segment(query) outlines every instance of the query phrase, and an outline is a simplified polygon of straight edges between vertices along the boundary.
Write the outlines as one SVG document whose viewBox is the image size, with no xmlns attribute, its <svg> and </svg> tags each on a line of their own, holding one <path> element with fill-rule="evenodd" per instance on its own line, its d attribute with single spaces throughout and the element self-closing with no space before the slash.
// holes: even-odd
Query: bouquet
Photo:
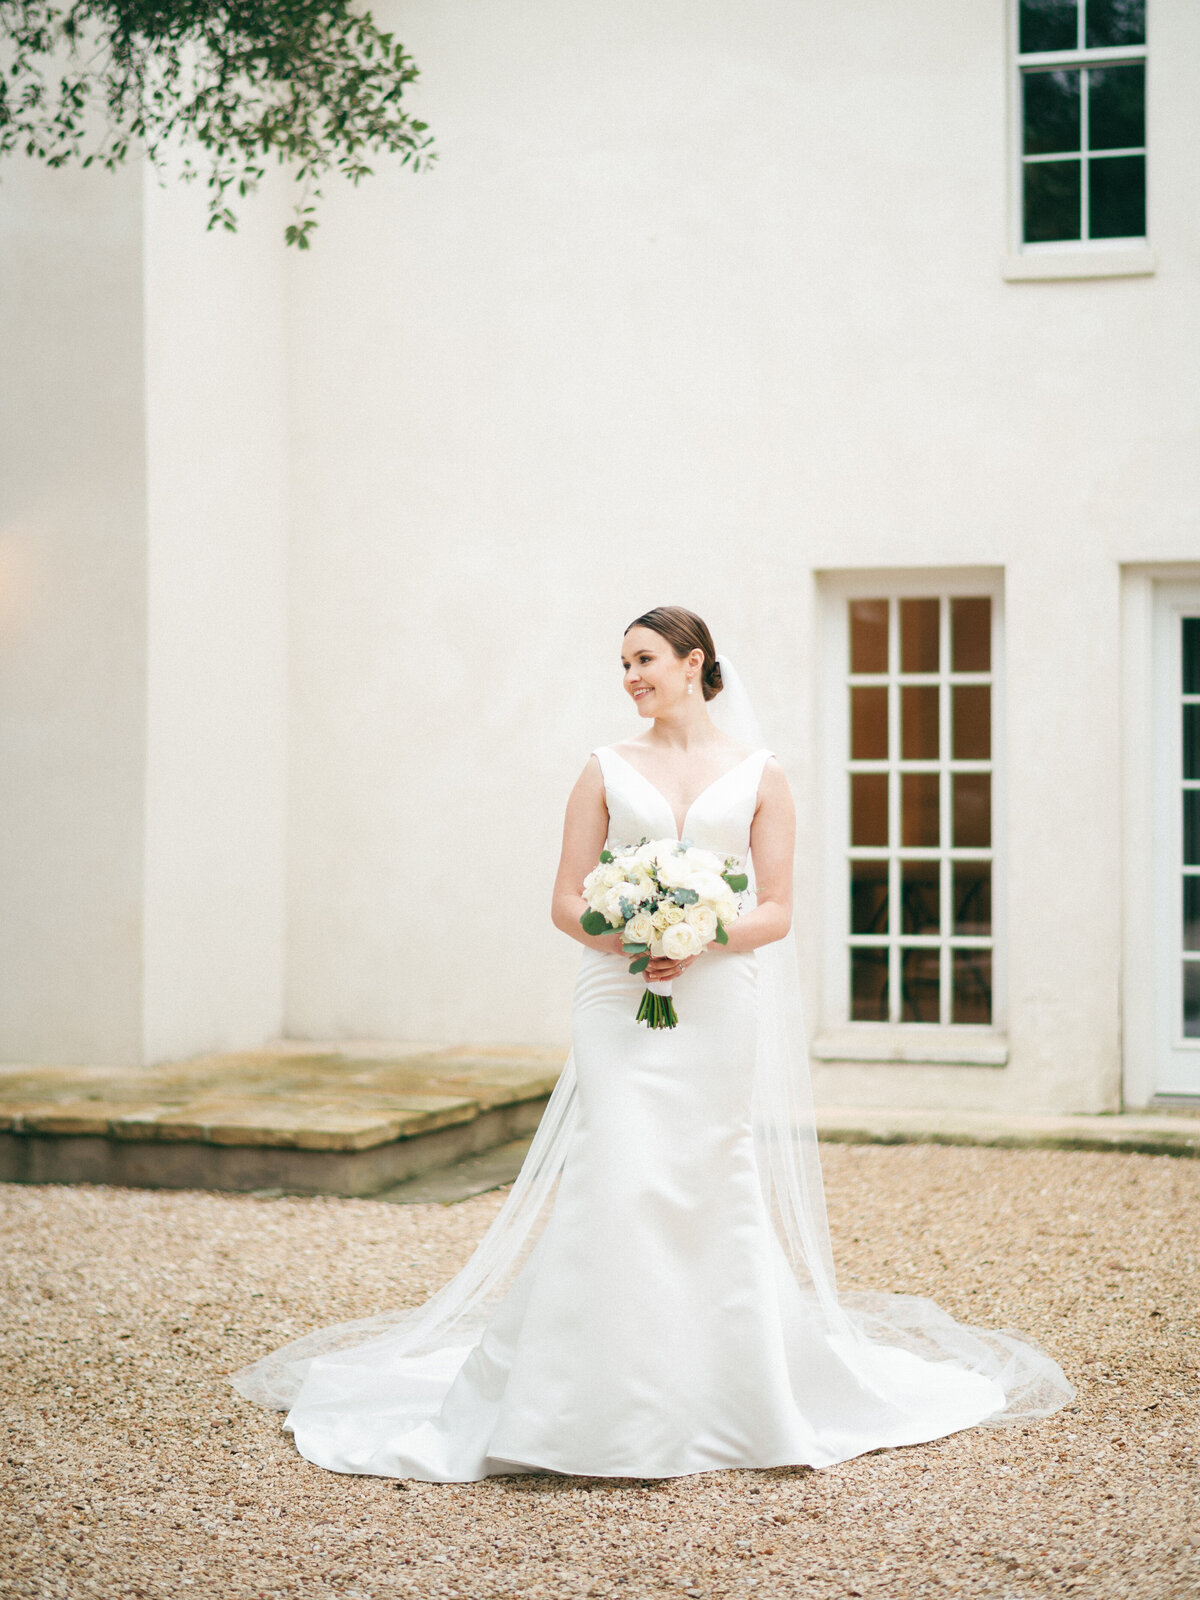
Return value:
<svg viewBox="0 0 1200 1600">
<path fill-rule="evenodd" d="M 721 858 L 701 848 L 669 838 L 602 852 L 598 866 L 584 879 L 583 894 L 589 908 L 580 918 L 582 929 L 590 935 L 619 931 L 624 953 L 633 957 L 630 973 L 643 972 L 652 956 L 680 960 L 697 954 L 709 943 L 728 944 L 727 928 L 740 916 L 739 896 L 749 882 L 736 857 Z M 671 983 L 648 983 L 635 1019 L 654 1029 L 677 1026 Z"/>
</svg>

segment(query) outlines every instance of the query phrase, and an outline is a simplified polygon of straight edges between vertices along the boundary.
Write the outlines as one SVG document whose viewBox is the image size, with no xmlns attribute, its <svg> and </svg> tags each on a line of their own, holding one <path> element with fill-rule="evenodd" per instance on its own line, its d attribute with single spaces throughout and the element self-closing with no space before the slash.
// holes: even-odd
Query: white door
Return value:
<svg viewBox="0 0 1200 1600">
<path fill-rule="evenodd" d="M 1153 1092 L 1158 1096 L 1200 1096 L 1200 584 L 1156 584 L 1153 627 L 1153 824 L 1155 1039 Z"/>
</svg>

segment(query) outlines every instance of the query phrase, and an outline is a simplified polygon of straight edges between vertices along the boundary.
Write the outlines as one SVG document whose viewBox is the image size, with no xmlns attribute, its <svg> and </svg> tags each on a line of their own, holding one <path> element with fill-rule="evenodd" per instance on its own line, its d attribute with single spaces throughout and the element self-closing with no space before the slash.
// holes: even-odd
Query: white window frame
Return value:
<svg viewBox="0 0 1200 1600">
<path fill-rule="evenodd" d="M 1151 275 L 1156 269 L 1156 258 L 1148 242 L 1150 190 L 1149 167 L 1149 71 L 1147 65 L 1147 111 L 1146 144 L 1123 151 L 1105 152 L 1104 160 L 1119 154 L 1143 154 L 1147 161 L 1147 235 L 1120 238 L 1025 242 L 1023 230 L 1024 167 L 1027 161 L 1057 158 L 1026 158 L 1023 146 L 1023 78 L 1027 69 L 1056 67 L 1086 69 L 1096 66 L 1144 64 L 1148 63 L 1148 44 L 1088 49 L 1084 41 L 1085 6 L 1079 5 L 1077 47 L 1070 50 L 1021 54 L 1019 46 L 1020 0 L 1009 0 L 1009 65 L 1008 72 L 1009 134 L 1009 240 L 1002 275 L 1009 280 Z M 1088 211 L 1088 112 L 1086 82 L 1081 97 L 1081 200 L 1085 219 Z"/>
<path fill-rule="evenodd" d="M 878 569 L 818 573 L 821 624 L 819 728 L 823 849 L 823 940 L 821 1025 L 811 1048 L 816 1060 L 1002 1066 L 1008 1061 L 1007 1010 L 1006 825 L 1003 572 L 999 568 Z M 992 601 L 992 1024 L 975 1024 L 850 1021 L 849 771 L 849 646 L 848 607 L 850 600 L 927 598 L 936 597 L 989 597 Z M 940 687 L 946 696 L 949 667 L 944 641 Z M 894 850 L 864 852 L 894 859 Z M 893 726 L 888 746 L 898 751 Z M 944 755 L 941 769 L 948 773 L 948 753 Z"/>
<path fill-rule="evenodd" d="M 1171 1059 L 1200 1050 L 1200 1041 L 1181 1037 L 1181 925 L 1178 863 L 1182 821 L 1178 793 L 1163 783 L 1163 775 L 1178 771 L 1180 755 L 1178 619 L 1200 609 L 1200 564 L 1127 565 L 1122 571 L 1123 917 L 1122 1012 L 1123 1102 L 1127 1107 L 1152 1107 L 1157 1104 L 1196 1104 L 1196 1094 L 1176 1083 Z"/>
</svg>

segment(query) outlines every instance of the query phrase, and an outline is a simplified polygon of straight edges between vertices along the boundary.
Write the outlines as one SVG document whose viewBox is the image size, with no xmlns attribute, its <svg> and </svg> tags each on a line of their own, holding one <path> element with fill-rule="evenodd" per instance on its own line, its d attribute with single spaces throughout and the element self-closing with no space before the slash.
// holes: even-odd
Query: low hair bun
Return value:
<svg viewBox="0 0 1200 1600">
<path fill-rule="evenodd" d="M 720 662 L 714 659 L 710 665 L 706 663 L 702 673 L 704 696 L 706 700 L 710 700 L 722 691 L 724 686 Z"/>
</svg>

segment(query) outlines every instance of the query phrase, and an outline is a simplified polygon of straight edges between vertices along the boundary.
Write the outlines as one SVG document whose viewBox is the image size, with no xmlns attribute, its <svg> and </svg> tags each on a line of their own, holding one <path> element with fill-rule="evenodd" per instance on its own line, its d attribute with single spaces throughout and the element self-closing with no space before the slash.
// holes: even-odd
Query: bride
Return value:
<svg viewBox="0 0 1200 1600">
<path fill-rule="evenodd" d="M 927 1300 L 895 1295 L 837 1296 L 814 1135 L 792 939 L 793 808 L 784 772 L 758 738 L 744 693 L 701 618 L 679 607 L 659 607 L 634 620 L 622 640 L 624 687 L 648 728 L 633 740 L 594 751 L 568 800 L 553 922 L 584 947 L 574 998 L 571 1053 L 512 1192 L 468 1265 L 425 1306 L 318 1331 L 234 1375 L 242 1395 L 287 1411 L 286 1424 L 303 1456 L 328 1470 L 447 1482 L 529 1471 L 656 1478 L 724 1468 L 823 1467 L 879 1447 L 918 1444 L 978 1424 L 1048 1415 L 1074 1394 L 1055 1361 L 1017 1334 L 964 1328 Z M 729 930 L 729 942 L 682 961 L 659 958 L 635 977 L 616 934 L 588 936 L 580 925 L 583 880 L 605 849 L 665 836 L 750 861 L 752 902 Z M 679 1026 L 652 1031 L 634 1020 L 645 981 L 672 982 Z"/>
</svg>

